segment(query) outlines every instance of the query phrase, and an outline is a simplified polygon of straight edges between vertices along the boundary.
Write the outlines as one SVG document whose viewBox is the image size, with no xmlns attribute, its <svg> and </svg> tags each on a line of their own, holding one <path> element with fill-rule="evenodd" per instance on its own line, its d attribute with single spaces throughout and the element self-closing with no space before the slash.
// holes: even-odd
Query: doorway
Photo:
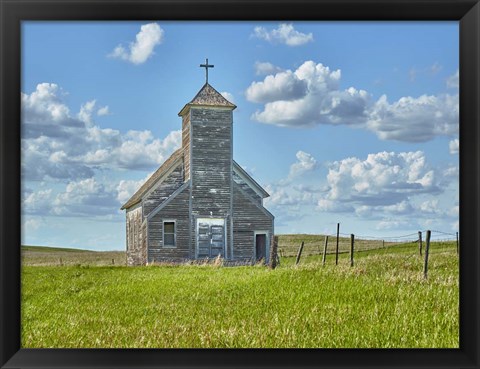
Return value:
<svg viewBox="0 0 480 369">
<path fill-rule="evenodd" d="M 256 261 L 258 261 L 262 259 L 266 262 L 267 260 L 266 255 L 267 257 L 267 235 L 264 233 L 255 233 L 255 257 Z"/>
<path fill-rule="evenodd" d="M 225 256 L 225 220 L 220 218 L 197 218 L 197 258 L 214 258 L 218 256 L 223 257 Z"/>
</svg>

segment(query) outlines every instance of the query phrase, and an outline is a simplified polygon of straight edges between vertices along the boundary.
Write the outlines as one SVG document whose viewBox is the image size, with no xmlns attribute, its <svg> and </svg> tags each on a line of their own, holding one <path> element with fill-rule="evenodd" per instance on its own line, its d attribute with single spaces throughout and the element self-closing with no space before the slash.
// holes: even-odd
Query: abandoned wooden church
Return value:
<svg viewBox="0 0 480 369">
<path fill-rule="evenodd" d="M 173 153 L 122 207 L 126 212 L 126 237 L 128 265 L 139 265 L 163 261 L 180 261 L 195 259 L 214 258 L 219 255 L 226 260 L 238 261 L 259 260 L 269 261 L 271 242 L 274 230 L 274 217 L 263 205 L 263 199 L 270 195 L 232 159 L 233 110 L 237 107 L 227 100 L 208 83 L 208 58 L 207 63 L 201 66 L 205 67 L 207 75 L 206 83 L 192 100 L 184 106 L 178 114 L 182 120 L 182 147 Z"/>
</svg>

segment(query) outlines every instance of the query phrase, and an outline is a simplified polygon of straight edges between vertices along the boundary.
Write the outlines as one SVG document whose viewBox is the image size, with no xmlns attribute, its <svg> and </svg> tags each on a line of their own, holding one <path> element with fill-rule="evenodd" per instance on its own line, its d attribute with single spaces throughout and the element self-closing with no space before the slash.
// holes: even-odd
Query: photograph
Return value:
<svg viewBox="0 0 480 369">
<path fill-rule="evenodd" d="M 20 348 L 25 349 L 140 349 L 205 348 L 239 349 L 460 349 L 460 258 L 464 244 L 460 224 L 460 86 L 460 24 L 459 20 L 349 21 L 256 20 L 228 21 L 180 20 L 25 20 L 20 21 L 20 213 L 21 223 Z"/>
<path fill-rule="evenodd" d="M 273 368 L 479 368 L 479 223 L 480 57 L 480 6 L 477 0 L 378 0 L 299 0 L 237 0 L 121 1 L 105 0 L 48 2 L 0 0 L 0 317 L 0 368 Z"/>
</svg>

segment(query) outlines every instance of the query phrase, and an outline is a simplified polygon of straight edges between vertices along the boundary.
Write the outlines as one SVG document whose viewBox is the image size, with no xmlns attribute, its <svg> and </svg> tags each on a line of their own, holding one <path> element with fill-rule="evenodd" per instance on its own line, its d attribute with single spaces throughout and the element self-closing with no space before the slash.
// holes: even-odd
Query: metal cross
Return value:
<svg viewBox="0 0 480 369">
<path fill-rule="evenodd" d="M 212 68 L 215 66 L 213 65 L 208 64 L 208 57 L 205 64 L 200 64 L 200 67 L 204 67 L 206 71 L 206 83 L 208 83 L 208 68 Z"/>
</svg>

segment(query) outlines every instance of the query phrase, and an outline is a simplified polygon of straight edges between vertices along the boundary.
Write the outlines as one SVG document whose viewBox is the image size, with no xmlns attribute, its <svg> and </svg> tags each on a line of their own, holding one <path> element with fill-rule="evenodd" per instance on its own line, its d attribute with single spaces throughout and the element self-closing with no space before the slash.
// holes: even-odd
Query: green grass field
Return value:
<svg viewBox="0 0 480 369">
<path fill-rule="evenodd" d="M 225 347 L 428 348 L 459 347 L 459 318 L 458 257 L 453 243 L 432 244 L 428 280 L 423 279 L 423 261 L 414 245 L 407 244 L 389 249 L 374 249 L 356 253 L 354 266 L 350 267 L 348 254 L 340 254 L 339 265 L 335 266 L 335 255 L 327 255 L 327 263 L 322 267 L 320 255 L 303 256 L 298 266 L 294 266 L 295 257 L 282 257 L 280 266 L 275 271 L 262 266 L 224 267 L 200 265 L 126 267 L 121 265 L 122 252 L 90 252 L 23 249 L 22 290 L 22 348 L 52 347 L 57 348 Z M 291 248 L 298 248 L 296 239 L 291 242 Z"/>
</svg>

